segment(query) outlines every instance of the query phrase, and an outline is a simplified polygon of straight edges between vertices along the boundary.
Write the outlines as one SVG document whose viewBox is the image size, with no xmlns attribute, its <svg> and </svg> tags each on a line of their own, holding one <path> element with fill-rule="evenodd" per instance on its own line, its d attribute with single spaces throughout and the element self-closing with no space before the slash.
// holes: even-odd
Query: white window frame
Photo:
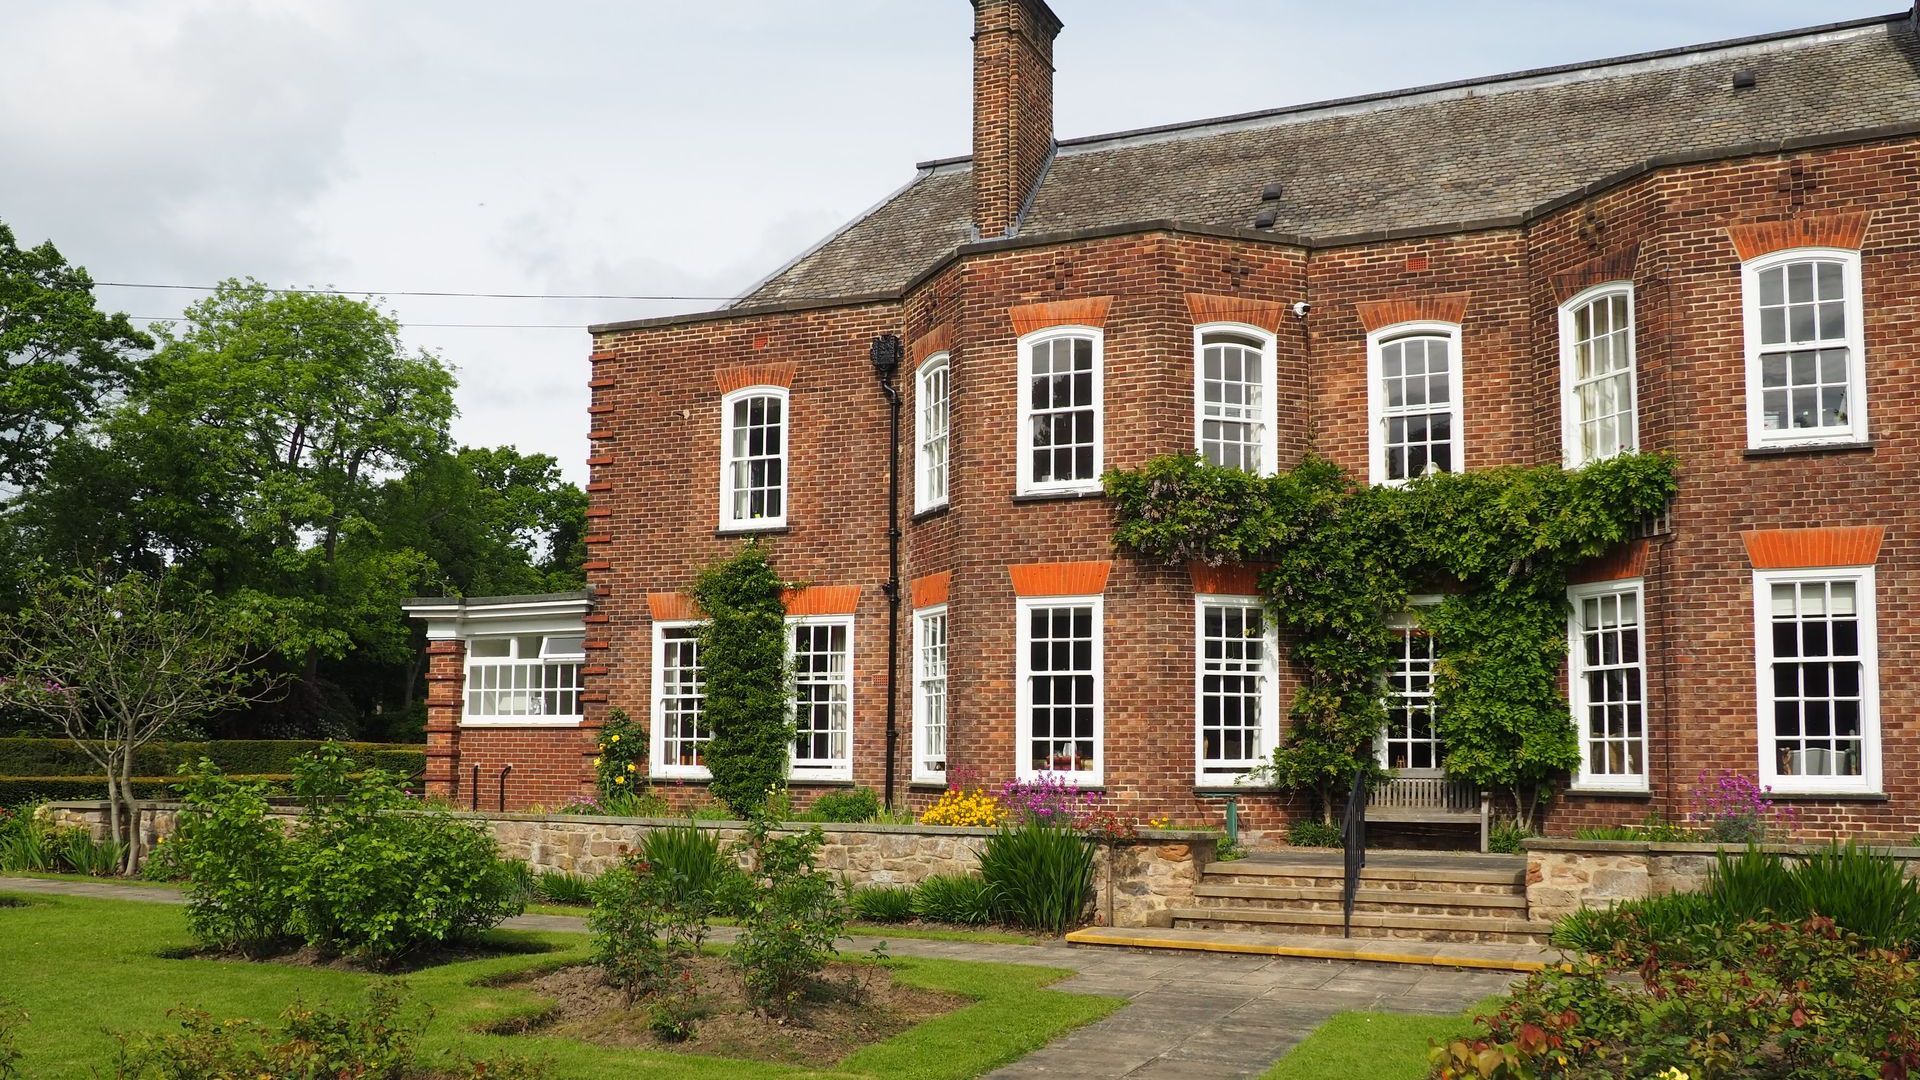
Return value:
<svg viewBox="0 0 1920 1080">
<path fill-rule="evenodd" d="M 793 632 L 797 627 L 841 627 L 845 630 L 846 650 L 845 669 L 843 680 L 846 690 L 846 711 L 847 723 L 844 756 L 827 760 L 825 764 L 802 766 L 789 747 L 788 775 L 790 780 L 796 782 L 821 781 L 847 781 L 853 779 L 852 767 L 856 729 L 856 658 L 855 621 L 853 615 L 821 615 L 817 616 L 790 616 L 785 620 L 786 648 L 790 671 L 795 655 Z M 796 720 L 799 707 L 797 671 L 792 677 L 792 714 Z"/>
<path fill-rule="evenodd" d="M 649 748 L 649 775 L 656 778 L 705 780 L 710 778 L 710 771 L 705 765 L 689 766 L 667 761 L 665 748 L 667 720 L 665 708 L 664 681 L 667 635 L 668 631 L 696 630 L 701 623 L 689 620 L 654 621 L 652 632 L 653 640 Z M 702 682 L 704 698 L 704 676 Z"/>
<path fill-rule="evenodd" d="M 1195 649 L 1194 672 L 1195 711 L 1195 781 L 1201 787 L 1231 786 L 1240 781 L 1248 770 L 1270 761 L 1279 737 L 1278 686 L 1278 639 L 1275 621 L 1259 597 L 1217 594 L 1198 594 L 1195 598 Z M 1232 607 L 1258 611 L 1262 621 L 1262 655 L 1260 667 L 1258 750 L 1245 769 L 1222 768 L 1205 758 L 1204 710 L 1205 706 L 1205 619 L 1208 607 Z"/>
<path fill-rule="evenodd" d="M 1760 783 L 1786 794 L 1879 794 L 1881 790 L 1882 750 L 1880 726 L 1877 622 L 1874 566 L 1754 571 L 1757 730 Z M 1780 775 L 1778 768 L 1773 710 L 1772 672 L 1773 650 L 1771 588 L 1775 583 L 1810 582 L 1854 582 L 1859 629 L 1859 657 L 1861 665 L 1861 774 L 1857 777 Z"/>
<path fill-rule="evenodd" d="M 1372 331 L 1367 337 L 1369 447 L 1370 453 L 1369 474 L 1371 483 L 1399 487 L 1412 478 L 1389 480 L 1386 474 L 1386 421 L 1391 414 L 1386 406 L 1383 383 L 1383 346 L 1399 339 L 1418 336 L 1440 336 L 1448 339 L 1451 359 L 1449 392 L 1451 420 L 1450 442 L 1454 472 L 1465 472 L 1463 416 L 1464 382 L 1460 324 L 1436 321 L 1408 321 Z"/>
<path fill-rule="evenodd" d="M 1637 343 L 1637 314 L 1635 290 L 1631 281 L 1615 280 L 1582 290 L 1559 308 L 1559 324 L 1563 452 L 1565 465 L 1572 468 L 1638 449 L 1640 402 L 1638 387 Z M 1585 419 L 1581 412 L 1578 394 L 1581 387 L 1577 372 L 1576 314 L 1588 305 L 1618 295 L 1626 300 L 1627 357 L 1626 374 L 1628 399 L 1627 428 L 1621 447 L 1612 454 L 1586 455 L 1583 450 L 1583 430 Z M 1616 378 L 1620 372 L 1615 372 L 1601 378 Z"/>
<path fill-rule="evenodd" d="M 925 691 L 925 684 L 930 681 L 923 634 L 927 623 L 937 618 L 942 624 L 942 649 L 946 665 L 941 674 L 943 716 L 942 721 L 946 753 L 943 762 L 951 752 L 951 699 L 949 678 L 951 658 L 951 631 L 947 606 L 942 604 L 914 610 L 912 649 L 912 761 L 910 776 L 913 782 L 944 783 L 947 777 L 947 769 L 934 770 L 923 767 L 929 753 L 927 724 L 931 703 Z"/>
<path fill-rule="evenodd" d="M 1215 322 L 1195 326 L 1194 334 L 1194 445 L 1196 453 L 1205 459 L 1204 425 L 1206 420 L 1204 395 L 1205 379 L 1204 353 L 1207 336 L 1215 334 L 1231 334 L 1257 341 L 1262 366 L 1259 390 L 1261 397 L 1260 408 L 1251 422 L 1258 428 L 1259 467 L 1254 471 L 1256 475 L 1271 476 L 1277 472 L 1276 357 L 1276 339 L 1273 333 L 1253 325 L 1234 322 Z"/>
<path fill-rule="evenodd" d="M 940 351 L 927 359 L 917 368 L 915 380 L 915 513 L 922 512 L 946 505 L 949 500 L 952 475 L 952 367 L 949 353 Z M 941 402 L 944 416 L 944 426 L 937 436 L 929 430 L 928 406 L 931 400 L 928 383 L 935 374 L 944 374 Z M 934 491 L 930 480 L 931 466 L 930 439 L 941 439 L 940 454 L 941 477 L 938 492 Z"/>
<path fill-rule="evenodd" d="M 550 727 L 577 726 L 584 720 L 584 706 L 581 701 L 585 686 L 581 671 L 585 663 L 584 649 L 568 653 L 548 653 L 548 638 L 581 638 L 579 631 L 552 633 L 537 631 L 472 634 L 465 640 L 460 723 L 462 727 Z M 471 711 L 476 695 L 484 693 L 515 694 L 537 698 L 551 690 L 572 694 L 576 710 L 566 713 L 475 714 Z M 529 672 L 528 685 L 523 687 L 484 688 L 476 685 L 475 669 L 484 667 Z M 546 682 L 551 670 L 571 667 L 579 681 L 572 687 L 547 687 Z M 478 641 L 507 641 L 507 656 L 477 656 L 474 646 Z M 520 645 L 529 638 L 538 638 L 540 642 L 532 655 L 521 655 Z"/>
<path fill-rule="evenodd" d="M 1742 265 L 1743 318 L 1745 341 L 1745 369 L 1749 448 L 1815 446 L 1864 442 L 1869 437 L 1861 264 L 1859 251 L 1841 248 L 1805 247 L 1787 249 L 1755 258 Z M 1844 339 L 1849 355 L 1847 390 L 1849 419 L 1847 429 L 1767 431 L 1764 427 L 1764 408 L 1762 386 L 1760 296 L 1759 277 L 1763 272 L 1784 264 L 1809 260 L 1834 261 L 1841 265 L 1846 333 Z"/>
<path fill-rule="evenodd" d="M 1101 476 L 1104 470 L 1104 336 L 1100 328 L 1081 326 L 1057 326 L 1034 332 L 1019 339 L 1017 494 L 1028 495 L 1096 493 L 1103 490 Z M 1064 338 L 1089 338 L 1092 344 L 1092 409 L 1094 428 L 1092 477 L 1083 479 L 1038 482 L 1034 481 L 1031 396 L 1035 346 Z"/>
<path fill-rule="evenodd" d="M 1428 704 L 1429 724 L 1436 753 L 1436 763 L 1430 768 L 1407 768 L 1395 770 L 1391 765 L 1389 740 L 1393 694 L 1389 682 L 1391 671 L 1381 679 L 1382 701 L 1389 716 L 1374 741 L 1374 755 L 1381 768 L 1396 774 L 1420 777 L 1444 775 L 1444 743 L 1437 731 L 1438 710 L 1433 701 L 1433 681 L 1436 677 L 1440 655 L 1437 641 L 1420 620 L 1419 610 L 1436 606 L 1446 598 L 1438 594 L 1419 594 L 1408 597 L 1405 608 L 1391 617 L 1388 625 L 1401 636 L 1408 630 L 1416 630 L 1433 642 L 1433 667 L 1429 674 Z M 1393 664 L 1400 663 L 1397 655 Z"/>
<path fill-rule="evenodd" d="M 1580 739 L 1581 761 L 1569 790 L 1590 792 L 1643 794 L 1650 791 L 1650 755 L 1648 659 L 1649 651 L 1648 622 L 1643 578 L 1629 578 L 1573 585 L 1567 590 L 1570 607 L 1567 619 L 1568 647 L 1568 694 L 1570 710 Z M 1635 598 L 1638 623 L 1638 657 L 1635 663 L 1640 675 L 1640 758 L 1642 770 L 1638 775 L 1594 773 L 1588 711 L 1589 704 L 1581 614 L 1583 601 L 1607 595 L 1629 593 Z"/>
<path fill-rule="evenodd" d="M 793 420 L 789 388 L 773 385 L 756 385 L 737 389 L 723 396 L 721 406 L 719 493 L 719 530 L 726 532 L 746 532 L 783 528 L 787 524 L 791 495 L 791 451 L 793 432 Z M 780 490 L 781 513 L 776 516 L 753 518 L 734 518 L 732 478 L 733 465 L 734 405 L 737 401 L 756 397 L 776 398 L 781 404 Z"/>
<path fill-rule="evenodd" d="M 1104 622 L 1103 599 L 1100 595 L 1021 597 L 1016 601 L 1016 685 L 1017 707 L 1014 748 L 1016 775 L 1022 779 L 1034 779 L 1044 775 L 1070 780 L 1083 787 L 1104 785 Z M 1090 607 L 1092 616 L 1093 750 L 1091 768 L 1087 770 L 1039 770 L 1031 766 L 1032 719 L 1031 614 L 1037 608 Z"/>
</svg>

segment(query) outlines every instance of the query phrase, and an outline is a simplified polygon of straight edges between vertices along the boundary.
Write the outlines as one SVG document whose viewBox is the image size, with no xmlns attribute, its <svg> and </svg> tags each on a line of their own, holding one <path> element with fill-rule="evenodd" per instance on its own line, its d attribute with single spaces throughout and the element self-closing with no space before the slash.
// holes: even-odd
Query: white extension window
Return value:
<svg viewBox="0 0 1920 1080">
<path fill-rule="evenodd" d="M 1796 249 L 1771 254 L 1746 263 L 1743 268 L 1749 443 L 1750 447 L 1813 445 L 1864 441 L 1868 437 L 1859 252 L 1841 249 Z"/>
<path fill-rule="evenodd" d="M 1016 731 L 1019 775 L 1027 779 L 1047 772 L 1086 785 L 1103 782 L 1103 723 L 1102 600 L 1100 596 L 1025 598 L 1018 600 Z"/>
<path fill-rule="evenodd" d="M 912 779 L 919 782 L 944 782 L 946 778 L 948 721 L 947 696 L 948 632 L 947 608 L 943 605 L 914 611 Z"/>
<path fill-rule="evenodd" d="M 1393 623 L 1397 638 L 1393 659 L 1387 674 L 1385 704 L 1387 717 L 1385 729 L 1376 747 L 1381 765 L 1401 776 L 1438 776 L 1444 773 L 1445 747 L 1435 727 L 1434 676 L 1438 653 L 1434 639 L 1421 624 L 1415 610 L 1405 611 Z M 1412 608 L 1435 605 L 1440 597 L 1426 596 L 1410 598 Z"/>
<path fill-rule="evenodd" d="M 1103 465 L 1102 365 L 1103 336 L 1097 328 L 1063 327 L 1040 331 L 1020 341 L 1020 443 L 1017 490 L 1021 494 L 1076 493 L 1100 491 Z"/>
<path fill-rule="evenodd" d="M 1196 597 L 1196 709 L 1197 743 L 1196 782 L 1201 785 L 1231 783 L 1268 760 L 1278 741 L 1277 650 L 1261 600 L 1253 597 L 1203 595 Z"/>
<path fill-rule="evenodd" d="M 463 725 L 578 724 L 582 718 L 580 694 L 583 688 L 584 639 L 578 632 L 553 635 L 529 634 L 470 637 L 467 648 Z"/>
<path fill-rule="evenodd" d="M 761 386 L 737 390 L 723 398 L 721 443 L 720 528 L 744 531 L 785 526 L 787 513 L 788 429 L 788 393 L 785 388 Z"/>
<path fill-rule="evenodd" d="M 713 734 L 704 719 L 704 678 L 699 652 L 697 622 L 655 622 L 653 628 L 653 693 L 649 756 L 651 776 L 667 778 L 706 779 L 708 775 L 704 754 Z"/>
<path fill-rule="evenodd" d="M 951 367 L 948 355 L 941 352 L 921 364 L 917 377 L 916 410 L 916 462 L 915 507 L 917 513 L 946 504 L 948 500 L 949 466 Z"/>
<path fill-rule="evenodd" d="M 1200 326 L 1195 333 L 1195 443 L 1197 452 L 1210 464 L 1242 469 L 1262 476 L 1275 472 L 1276 444 L 1273 413 L 1275 393 L 1275 340 L 1272 334 L 1249 326 Z"/>
<path fill-rule="evenodd" d="M 1370 482 L 1396 484 L 1433 472 L 1460 472 L 1463 468 L 1459 326 L 1447 323 L 1400 324 L 1369 336 L 1369 402 L 1371 437 Z"/>
<path fill-rule="evenodd" d="M 1579 790 L 1646 791 L 1649 787 L 1646 718 L 1644 590 L 1639 578 L 1574 586 L 1569 589 L 1569 691 L 1571 710 L 1580 733 L 1582 759 L 1574 787 Z"/>
<path fill-rule="evenodd" d="M 843 780 L 852 778 L 851 750 L 853 714 L 853 620 L 851 616 L 812 616 L 788 619 L 795 733 L 789 776 L 796 780 L 818 779 Z"/>
<path fill-rule="evenodd" d="M 1633 288 L 1629 282 L 1612 282 L 1581 292 L 1560 309 L 1560 326 L 1564 461 L 1571 469 L 1638 448 Z"/>
<path fill-rule="evenodd" d="M 1781 791 L 1825 793 L 1878 792 L 1880 788 L 1877 645 L 1873 568 L 1755 571 L 1757 684 L 1759 706 L 1761 782 Z"/>
</svg>

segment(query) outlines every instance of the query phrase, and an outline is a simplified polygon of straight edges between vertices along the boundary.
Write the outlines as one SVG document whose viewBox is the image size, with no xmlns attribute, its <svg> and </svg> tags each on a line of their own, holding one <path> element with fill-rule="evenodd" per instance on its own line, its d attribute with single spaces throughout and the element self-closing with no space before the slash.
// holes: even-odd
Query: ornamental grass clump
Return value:
<svg viewBox="0 0 1920 1080">
<path fill-rule="evenodd" d="M 711 910 L 727 910 L 735 903 L 740 869 L 723 851 L 715 830 L 699 828 L 690 823 L 651 830 L 641 839 L 640 854 L 664 878 L 673 883 L 673 900 L 688 905 L 703 905 Z"/>
<path fill-rule="evenodd" d="M 864 922 L 888 923 L 907 922 L 915 916 L 916 889 L 908 886 L 885 885 L 855 887 L 850 893 L 849 900 L 854 917 Z"/>
<path fill-rule="evenodd" d="M 939 874 L 924 879 L 910 894 L 911 913 L 925 920 L 963 925 L 984 925 L 994 921 L 998 895 L 996 888 L 982 876 L 975 874 Z"/>
<path fill-rule="evenodd" d="M 1064 933 L 1080 923 L 1093 890 L 1094 846 L 1070 828 L 1030 821 L 1015 827 L 1002 827 L 988 840 L 981 856 L 981 876 L 995 893 L 998 914 L 1016 926 L 1052 933 Z"/>
</svg>

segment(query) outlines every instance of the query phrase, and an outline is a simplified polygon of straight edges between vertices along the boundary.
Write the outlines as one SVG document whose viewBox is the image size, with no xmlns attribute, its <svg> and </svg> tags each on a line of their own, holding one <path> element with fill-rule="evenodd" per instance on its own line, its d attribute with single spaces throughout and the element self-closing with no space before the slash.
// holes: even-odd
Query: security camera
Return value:
<svg viewBox="0 0 1920 1080">
<path fill-rule="evenodd" d="M 1295 318 L 1300 319 L 1306 318 L 1312 309 L 1311 303 L 1304 301 L 1297 301 L 1291 305 L 1291 312 Z"/>
</svg>

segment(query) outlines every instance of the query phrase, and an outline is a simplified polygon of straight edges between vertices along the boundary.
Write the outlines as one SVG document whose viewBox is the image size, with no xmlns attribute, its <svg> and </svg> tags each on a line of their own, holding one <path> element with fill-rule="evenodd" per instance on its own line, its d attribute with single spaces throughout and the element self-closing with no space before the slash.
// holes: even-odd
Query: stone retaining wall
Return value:
<svg viewBox="0 0 1920 1080">
<path fill-rule="evenodd" d="M 1526 892 L 1530 919 L 1552 921 L 1581 908 L 1608 907 L 1619 901 L 1703 889 L 1721 845 L 1692 843 L 1656 843 L 1640 841 L 1590 841 L 1538 838 L 1523 842 L 1528 859 Z M 1875 849 L 1905 860 L 1908 876 L 1920 878 L 1920 848 L 1898 847 Z M 1812 845 L 1763 845 L 1790 858 L 1818 850 Z"/>
<path fill-rule="evenodd" d="M 1102 925 L 1134 926 L 1167 925 L 1166 909 L 1190 905 L 1203 867 L 1213 860 L 1219 837 L 1201 831 L 1143 830 L 1137 839 L 1097 853 L 1095 921 Z M 911 885 L 937 874 L 974 872 L 991 829 L 824 823 L 821 864 L 855 885 Z M 521 813 L 489 814 L 462 812 L 454 816 L 476 820 L 490 828 L 505 857 L 526 861 L 534 867 L 591 875 L 604 870 L 654 828 L 686 824 L 686 819 L 645 819 Z M 84 826 L 103 836 L 106 828 L 104 803 L 49 803 L 41 811 L 58 824 Z M 172 831 L 178 803 L 151 803 L 141 822 L 149 840 Z M 693 822 L 699 829 L 715 831 L 724 846 L 742 836 L 741 821 Z M 281 816 L 297 821 L 299 811 L 289 808 Z"/>
</svg>

